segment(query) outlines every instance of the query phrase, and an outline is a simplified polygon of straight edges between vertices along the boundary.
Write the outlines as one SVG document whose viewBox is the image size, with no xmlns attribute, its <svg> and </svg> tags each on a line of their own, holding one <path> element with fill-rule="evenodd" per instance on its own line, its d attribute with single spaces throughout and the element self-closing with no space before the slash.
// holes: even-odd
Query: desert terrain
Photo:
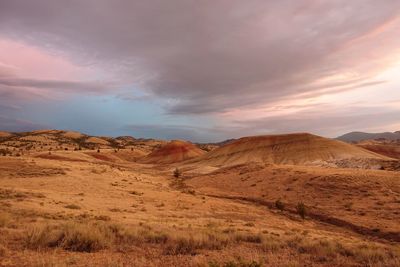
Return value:
<svg viewBox="0 0 400 267">
<path fill-rule="evenodd" d="M 306 266 L 400 266 L 400 167 L 398 154 L 376 147 L 376 141 L 362 144 L 351 144 L 304 133 L 247 137 L 218 144 L 198 145 L 179 140 L 168 141 L 148 139 L 137 139 L 128 136 L 115 138 L 90 136 L 77 132 L 50 130 L 21 133 L 0 132 L 0 266 L 203 266 L 207 267 Z M 390 141 L 391 150 L 398 151 L 398 143 Z"/>
</svg>

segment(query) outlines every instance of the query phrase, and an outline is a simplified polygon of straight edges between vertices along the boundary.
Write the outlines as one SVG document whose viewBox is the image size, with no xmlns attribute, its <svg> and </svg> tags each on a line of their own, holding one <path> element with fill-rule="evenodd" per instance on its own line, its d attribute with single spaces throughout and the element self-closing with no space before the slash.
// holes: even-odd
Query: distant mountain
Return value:
<svg viewBox="0 0 400 267">
<path fill-rule="evenodd" d="M 336 139 L 347 142 L 358 142 L 364 140 L 384 139 L 391 140 L 396 140 L 400 139 L 400 131 L 395 131 L 397 132 L 391 132 L 375 133 L 355 132 L 351 132 L 338 137 Z"/>
</svg>

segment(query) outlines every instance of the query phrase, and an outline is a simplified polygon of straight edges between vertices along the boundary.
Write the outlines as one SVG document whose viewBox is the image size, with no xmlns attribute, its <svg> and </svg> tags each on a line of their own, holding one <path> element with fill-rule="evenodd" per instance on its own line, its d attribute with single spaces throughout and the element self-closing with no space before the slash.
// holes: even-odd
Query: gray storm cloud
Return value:
<svg viewBox="0 0 400 267">
<path fill-rule="evenodd" d="M 14 0 L 1 0 L 0 5 L 0 34 L 64 53 L 77 64 L 93 64 L 118 73 L 120 79 L 136 84 L 154 96 L 173 100 L 166 107 L 168 113 L 181 114 L 219 112 L 233 108 L 269 103 L 303 93 L 315 95 L 337 90 L 341 85 L 351 89 L 369 80 L 371 74 L 387 63 L 387 54 L 399 47 L 398 35 L 400 2 L 395 0 L 375 1 L 234 1 L 230 0 L 214 1 L 157 1 L 103 1 L 65 1 L 43 0 L 28 1 Z M 338 75 L 344 72 L 351 72 L 353 76 L 337 81 L 315 84 L 319 79 Z M 376 43 L 378 37 L 385 42 Z M 368 50 L 368 63 L 364 52 Z"/>
</svg>

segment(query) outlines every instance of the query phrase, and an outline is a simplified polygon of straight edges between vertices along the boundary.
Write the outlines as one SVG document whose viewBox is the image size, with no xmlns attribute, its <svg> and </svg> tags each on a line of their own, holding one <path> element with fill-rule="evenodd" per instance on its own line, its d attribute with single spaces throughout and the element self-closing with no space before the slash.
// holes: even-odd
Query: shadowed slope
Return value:
<svg viewBox="0 0 400 267">
<path fill-rule="evenodd" d="M 382 155 L 398 159 L 400 159 L 400 141 L 394 141 L 383 139 L 379 139 L 381 140 L 368 140 L 357 143 L 357 146 L 361 147 L 365 149 L 369 150 Z"/>
</svg>

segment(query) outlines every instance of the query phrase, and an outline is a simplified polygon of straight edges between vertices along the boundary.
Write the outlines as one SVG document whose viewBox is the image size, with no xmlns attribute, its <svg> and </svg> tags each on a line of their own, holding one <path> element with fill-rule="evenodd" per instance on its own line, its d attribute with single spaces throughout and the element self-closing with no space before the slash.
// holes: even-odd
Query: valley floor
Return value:
<svg viewBox="0 0 400 267">
<path fill-rule="evenodd" d="M 0 266 L 254 266 L 400 266 L 400 180 L 398 172 L 267 165 L 248 165 L 222 169 L 213 173 L 200 175 L 184 171 L 179 179 L 172 176 L 174 168 L 140 164 L 116 158 L 114 150 L 102 150 L 100 154 L 91 154 L 84 151 L 65 151 L 53 152 L 51 157 L 44 157 L 39 154 L 25 155 L 21 157 L 0 156 Z M 300 202 L 305 206 L 305 219 L 300 218 L 297 208 Z"/>
</svg>

